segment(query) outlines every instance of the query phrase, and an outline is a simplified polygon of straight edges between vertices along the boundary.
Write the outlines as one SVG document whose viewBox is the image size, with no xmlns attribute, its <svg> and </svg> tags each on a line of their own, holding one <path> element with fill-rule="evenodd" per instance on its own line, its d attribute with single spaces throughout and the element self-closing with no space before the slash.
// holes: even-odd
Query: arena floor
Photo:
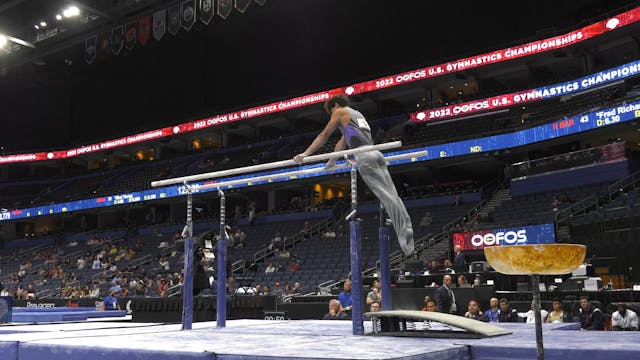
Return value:
<svg viewBox="0 0 640 360">
<path fill-rule="evenodd" d="M 331 321 L 309 320 L 299 321 L 229 320 L 226 328 L 217 328 L 215 322 L 193 323 L 193 330 L 181 331 L 181 324 L 136 323 L 129 321 L 94 321 L 39 324 L 8 324 L 0 326 L 0 359 L 5 360 L 27 360 L 48 359 L 53 360 L 108 359 L 112 360 L 151 359 L 167 360 L 172 359 L 379 359 L 536 359 L 534 326 L 529 324 L 500 324 L 505 328 L 512 330 L 514 334 L 484 339 L 445 339 L 375 336 L 371 335 L 355 336 L 351 334 L 352 326 L 351 321 Z M 543 329 L 546 359 L 582 360 L 591 359 L 640 359 L 640 332 L 582 332 L 577 330 L 577 324 L 545 324 Z M 371 324 L 365 321 L 365 333 L 371 333 Z"/>
</svg>

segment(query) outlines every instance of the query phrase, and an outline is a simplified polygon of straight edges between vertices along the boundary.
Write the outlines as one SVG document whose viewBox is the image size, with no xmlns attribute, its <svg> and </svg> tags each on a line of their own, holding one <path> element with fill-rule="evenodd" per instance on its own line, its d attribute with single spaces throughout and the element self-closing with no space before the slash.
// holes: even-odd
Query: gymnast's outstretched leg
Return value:
<svg viewBox="0 0 640 360">
<path fill-rule="evenodd" d="M 405 255 L 411 255 L 414 251 L 414 240 L 411 219 L 401 199 L 398 194 L 387 168 L 386 162 L 383 155 L 378 151 L 361 153 L 356 155 L 357 166 L 363 180 L 380 201 L 383 205 L 392 222 L 395 231 L 401 248 Z"/>
</svg>

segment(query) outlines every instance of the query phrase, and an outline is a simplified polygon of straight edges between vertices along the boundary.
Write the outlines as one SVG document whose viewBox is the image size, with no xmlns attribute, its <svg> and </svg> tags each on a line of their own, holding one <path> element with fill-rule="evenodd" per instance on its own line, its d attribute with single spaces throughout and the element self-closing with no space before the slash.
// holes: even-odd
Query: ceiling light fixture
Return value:
<svg viewBox="0 0 640 360">
<path fill-rule="evenodd" d="M 63 16 L 69 18 L 67 17 L 71 17 L 78 16 L 80 13 L 80 11 L 78 7 L 74 6 L 70 6 L 70 7 L 64 10 L 63 12 Z"/>
</svg>

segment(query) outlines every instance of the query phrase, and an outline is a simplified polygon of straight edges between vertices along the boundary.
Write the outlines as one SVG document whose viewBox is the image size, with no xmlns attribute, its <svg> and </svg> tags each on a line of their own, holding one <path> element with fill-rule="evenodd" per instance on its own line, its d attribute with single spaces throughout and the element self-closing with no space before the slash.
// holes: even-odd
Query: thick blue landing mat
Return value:
<svg viewBox="0 0 640 360">
<path fill-rule="evenodd" d="M 148 325 L 131 323 L 78 323 L 47 325 L 30 325 L 47 331 L 23 332 L 29 325 L 12 326 L 16 333 L 0 335 L 0 351 L 3 360 L 33 360 L 45 358 L 55 360 L 107 359 L 111 360 L 156 359 L 313 359 L 526 359 L 536 359 L 535 332 L 532 324 L 499 324 L 513 331 L 511 335 L 482 339 L 448 339 L 371 336 L 352 336 L 350 321 L 321 321 L 317 320 L 295 321 L 230 320 L 225 328 L 219 329 L 214 322 L 193 324 L 194 330 L 180 331 L 180 324 L 152 324 Z M 582 332 L 575 329 L 577 324 L 545 324 L 544 329 L 546 359 L 578 360 L 623 358 L 628 359 L 640 359 L 640 332 Z M 370 323 L 365 323 L 365 332 L 371 333 Z"/>
<path fill-rule="evenodd" d="M 19 322 L 31 323 L 52 322 L 79 321 L 83 321 L 92 318 L 108 318 L 125 317 L 127 312 L 123 310 L 103 311 L 96 311 L 95 309 L 87 310 L 79 310 L 72 308 L 65 308 L 65 311 L 51 311 L 51 309 L 43 309 L 39 310 L 35 309 L 29 309 L 25 311 L 21 310 L 14 310 L 12 314 L 12 322 L 16 323 Z M 70 311 L 67 309 L 75 309 Z"/>
</svg>

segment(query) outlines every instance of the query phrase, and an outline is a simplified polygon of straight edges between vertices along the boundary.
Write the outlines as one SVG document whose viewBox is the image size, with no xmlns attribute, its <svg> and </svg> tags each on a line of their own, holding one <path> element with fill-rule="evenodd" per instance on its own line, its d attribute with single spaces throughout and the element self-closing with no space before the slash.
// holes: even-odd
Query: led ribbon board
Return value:
<svg viewBox="0 0 640 360">
<path fill-rule="evenodd" d="M 230 113 L 217 115 L 198 120 L 106 141 L 65 150 L 33 153 L 26 153 L 0 156 L 0 164 L 51 160 L 67 158 L 97 152 L 198 130 L 223 124 L 293 109 L 324 102 L 332 96 L 339 94 L 353 95 L 401 85 L 413 82 L 514 59 L 568 47 L 636 22 L 640 20 L 640 8 L 635 8 L 618 15 L 561 35 L 465 58 L 359 83 L 306 95 Z"/>
</svg>

